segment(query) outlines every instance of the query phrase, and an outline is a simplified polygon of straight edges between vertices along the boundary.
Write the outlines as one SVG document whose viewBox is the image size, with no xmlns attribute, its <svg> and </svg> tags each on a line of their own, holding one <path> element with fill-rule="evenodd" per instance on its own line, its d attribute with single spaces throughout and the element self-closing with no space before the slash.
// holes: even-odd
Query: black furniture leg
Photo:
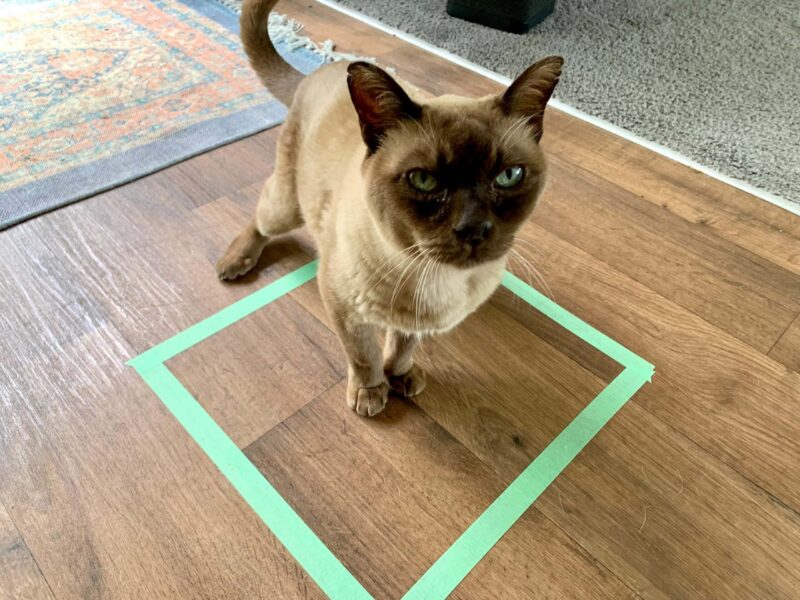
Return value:
<svg viewBox="0 0 800 600">
<path fill-rule="evenodd" d="M 447 0 L 447 13 L 452 16 L 493 28 L 515 33 L 526 33 L 533 27 L 545 19 L 554 9 L 555 0 Z"/>
</svg>

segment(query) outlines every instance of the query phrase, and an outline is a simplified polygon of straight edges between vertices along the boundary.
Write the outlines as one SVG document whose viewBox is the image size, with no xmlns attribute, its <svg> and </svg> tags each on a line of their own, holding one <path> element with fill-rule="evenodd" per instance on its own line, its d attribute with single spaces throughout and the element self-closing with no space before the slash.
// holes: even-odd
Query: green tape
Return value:
<svg viewBox="0 0 800 600">
<path fill-rule="evenodd" d="M 129 361 L 172 413 L 289 552 L 328 596 L 336 600 L 359 600 L 372 597 L 305 523 L 167 368 L 164 362 L 314 278 L 318 261 L 313 261 Z M 623 366 L 624 370 L 559 434 L 403 596 L 404 600 L 444 600 L 611 418 L 653 376 L 653 365 L 573 315 L 510 273 L 505 273 L 502 284 L 526 302 Z"/>
<path fill-rule="evenodd" d="M 627 368 L 647 370 L 652 374 L 654 367 L 646 361 L 617 342 L 583 321 L 509 272 L 506 272 L 502 280 L 503 285 L 526 302 L 587 343 Z"/>
<path fill-rule="evenodd" d="M 315 260 L 282 277 L 258 291 L 251 294 L 139 355 L 127 363 L 137 369 L 143 369 L 160 364 L 220 331 L 311 280 L 316 276 L 318 261 Z"/>
<path fill-rule="evenodd" d="M 404 596 L 404 600 L 445 599 L 511 527 L 611 418 L 644 383 L 641 373 L 636 373 L 626 369 L 613 380 L 536 458 L 473 523 L 433 565 Z"/>
<path fill-rule="evenodd" d="M 330 551 L 283 498 L 167 368 L 163 365 L 155 365 L 138 372 L 238 492 L 325 593 L 331 598 L 368 599 L 373 598 Z"/>
</svg>

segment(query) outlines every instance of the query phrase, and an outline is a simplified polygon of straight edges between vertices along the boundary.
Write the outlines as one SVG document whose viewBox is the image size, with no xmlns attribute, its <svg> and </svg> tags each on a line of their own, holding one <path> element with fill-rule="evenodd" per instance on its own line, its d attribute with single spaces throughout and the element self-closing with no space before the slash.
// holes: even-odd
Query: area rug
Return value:
<svg viewBox="0 0 800 600">
<path fill-rule="evenodd" d="M 0 3 L 0 229 L 147 174 L 197 154 L 281 123 L 287 110 L 264 89 L 247 64 L 238 37 L 238 14 L 211 0 L 5 0 Z M 278 50 L 299 69 L 309 73 L 326 59 L 293 34 L 295 28 L 276 17 Z"/>
<path fill-rule="evenodd" d="M 767 3 L 735 0 L 556 0 L 554 13 L 526 35 L 505 33 L 447 16 L 444 0 L 335 0 L 338 4 L 354 9 L 505 76 L 514 77 L 536 59 L 551 53 L 566 57 L 566 71 L 555 95 L 563 102 L 673 150 L 715 170 L 800 205 L 800 6 L 796 0 L 773 0 Z"/>
</svg>

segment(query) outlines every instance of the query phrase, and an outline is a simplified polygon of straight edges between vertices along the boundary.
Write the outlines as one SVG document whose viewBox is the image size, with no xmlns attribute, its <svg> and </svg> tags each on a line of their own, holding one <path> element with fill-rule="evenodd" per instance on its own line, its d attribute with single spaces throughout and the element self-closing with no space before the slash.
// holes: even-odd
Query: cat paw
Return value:
<svg viewBox="0 0 800 600">
<path fill-rule="evenodd" d="M 239 254 L 235 252 L 227 252 L 216 264 L 216 271 L 217 275 L 220 280 L 233 280 L 249 272 L 257 263 L 257 258 L 251 256 Z"/>
<path fill-rule="evenodd" d="M 388 398 L 388 393 L 389 389 L 387 383 L 382 383 L 378 386 L 370 387 L 360 387 L 353 384 L 348 384 L 347 399 L 348 406 L 360 416 L 374 416 L 381 412 L 386 405 Z"/>
<path fill-rule="evenodd" d="M 220 280 L 232 280 L 245 274 L 256 266 L 268 239 L 259 232 L 254 223 L 251 223 L 234 239 L 216 265 L 216 272 Z"/>
<path fill-rule="evenodd" d="M 423 391 L 426 386 L 426 378 L 424 372 L 414 364 L 409 371 L 401 375 L 388 375 L 388 379 L 391 389 L 405 397 L 414 397 Z"/>
</svg>

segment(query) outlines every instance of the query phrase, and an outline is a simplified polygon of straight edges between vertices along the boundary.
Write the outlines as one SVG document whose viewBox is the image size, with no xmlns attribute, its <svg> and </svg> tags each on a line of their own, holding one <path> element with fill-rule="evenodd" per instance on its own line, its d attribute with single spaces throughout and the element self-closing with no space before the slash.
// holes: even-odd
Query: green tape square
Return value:
<svg viewBox="0 0 800 600">
<path fill-rule="evenodd" d="M 231 305 L 128 361 L 250 506 L 329 598 L 336 600 L 368 599 L 372 597 L 317 536 L 169 370 L 166 361 L 311 280 L 316 276 L 318 261 L 315 260 Z M 475 566 L 614 415 L 653 375 L 654 367 L 642 358 L 581 320 L 512 274 L 506 273 L 501 283 L 521 299 L 624 367 L 621 373 L 594 398 L 466 530 L 402 597 L 406 600 L 444 600 Z"/>
</svg>

